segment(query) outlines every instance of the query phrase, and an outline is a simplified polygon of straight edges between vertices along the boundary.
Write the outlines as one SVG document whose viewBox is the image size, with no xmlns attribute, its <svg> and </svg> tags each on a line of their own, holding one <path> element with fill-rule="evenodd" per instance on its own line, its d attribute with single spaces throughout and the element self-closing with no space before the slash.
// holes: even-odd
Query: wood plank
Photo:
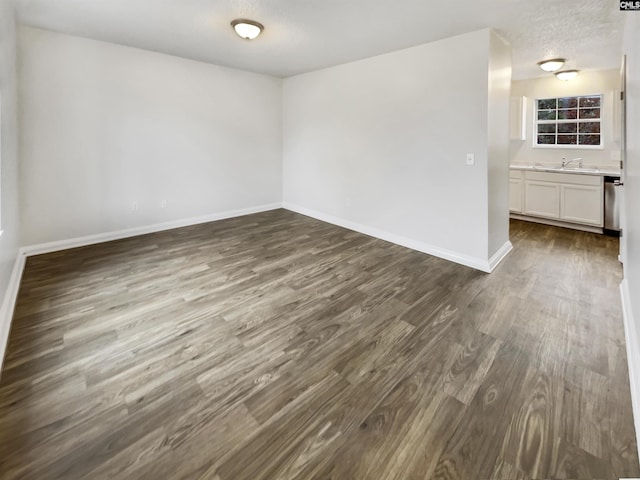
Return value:
<svg viewBox="0 0 640 480">
<path fill-rule="evenodd" d="M 491 275 L 283 210 L 277 210 L 28 258 L 24 273 L 0 384 L 0 475 L 1 479 L 170 478 L 190 480 L 331 479 L 421 480 L 426 478 L 527 480 L 544 478 L 585 479 L 640 477 L 630 395 L 618 287 L 621 277 L 616 238 L 517 221 L 511 223 L 512 252 Z"/>
</svg>

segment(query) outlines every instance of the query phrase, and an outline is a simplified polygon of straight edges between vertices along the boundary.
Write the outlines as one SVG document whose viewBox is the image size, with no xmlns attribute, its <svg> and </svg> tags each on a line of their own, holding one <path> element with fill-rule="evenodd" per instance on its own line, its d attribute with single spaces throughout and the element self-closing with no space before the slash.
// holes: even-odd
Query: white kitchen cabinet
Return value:
<svg viewBox="0 0 640 480">
<path fill-rule="evenodd" d="M 555 183 L 527 180 L 525 182 L 525 203 L 524 214 L 556 219 L 560 218 L 560 185 Z"/>
<path fill-rule="evenodd" d="M 579 224 L 589 228 L 596 227 L 602 227 L 604 223 L 603 177 L 598 175 L 584 175 L 569 173 L 557 173 L 534 171 L 510 170 L 510 211 L 515 214 L 562 222 L 562 224 Z"/>
<path fill-rule="evenodd" d="M 518 213 L 522 213 L 523 209 L 523 180 L 511 179 L 509 180 L 510 192 L 510 202 L 509 207 L 511 212 Z"/>
<path fill-rule="evenodd" d="M 524 185 L 524 174 L 522 171 L 510 170 L 509 186 L 510 188 L 510 197 L 509 204 L 510 212 L 515 213 L 523 213 Z"/>
<path fill-rule="evenodd" d="M 565 221 L 573 222 L 597 226 L 603 226 L 603 192 L 601 187 L 581 185 L 569 185 L 563 184 L 561 187 L 561 198 L 560 203 L 561 207 L 560 218 Z"/>
</svg>

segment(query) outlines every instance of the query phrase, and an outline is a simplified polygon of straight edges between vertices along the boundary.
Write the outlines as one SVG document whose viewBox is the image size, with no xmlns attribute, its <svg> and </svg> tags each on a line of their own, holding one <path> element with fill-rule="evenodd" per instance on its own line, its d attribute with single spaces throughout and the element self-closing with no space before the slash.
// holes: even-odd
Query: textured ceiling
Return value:
<svg viewBox="0 0 640 480">
<path fill-rule="evenodd" d="M 618 0 L 426 0 L 54 0 L 15 0 L 19 22 L 27 25 L 170 54 L 212 63 L 279 76 L 289 76 L 412 46 L 487 27 L 495 28 L 513 47 L 514 79 L 520 79 L 546 75 L 536 67 L 536 61 L 560 55 L 569 59 L 567 68 L 588 69 L 619 68 L 623 17 L 634 13 L 618 12 Z M 240 16 L 264 23 L 265 31 L 257 40 L 250 42 L 239 39 L 230 26 L 230 21 Z"/>
</svg>

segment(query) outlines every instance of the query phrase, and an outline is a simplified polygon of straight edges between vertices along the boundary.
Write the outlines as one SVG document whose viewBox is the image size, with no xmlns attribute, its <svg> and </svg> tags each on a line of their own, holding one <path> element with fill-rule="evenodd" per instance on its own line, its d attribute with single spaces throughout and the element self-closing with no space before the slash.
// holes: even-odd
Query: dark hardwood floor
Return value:
<svg viewBox="0 0 640 480">
<path fill-rule="evenodd" d="M 512 222 L 513 253 L 490 275 L 282 210 L 264 213 L 29 258 L 25 269 L 0 386 L 0 477 L 4 479 L 204 479 L 227 480 L 292 479 L 466 479 L 608 479 L 640 476 L 631 407 L 618 285 L 621 279 L 616 240 L 603 236 L 516 221 Z"/>
</svg>

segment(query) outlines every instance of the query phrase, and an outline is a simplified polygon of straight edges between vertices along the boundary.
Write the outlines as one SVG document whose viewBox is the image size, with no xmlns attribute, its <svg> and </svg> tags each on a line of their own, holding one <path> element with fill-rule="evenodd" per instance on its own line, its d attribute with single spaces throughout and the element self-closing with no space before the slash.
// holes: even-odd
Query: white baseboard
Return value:
<svg viewBox="0 0 640 480">
<path fill-rule="evenodd" d="M 282 208 L 282 204 L 280 202 L 269 204 L 211 214 L 203 216 L 177 220 L 150 225 L 80 237 L 32 245 L 23 247 L 22 251 L 28 256 L 48 253 L 126 238 L 146 234 L 220 220 Z"/>
<path fill-rule="evenodd" d="M 507 241 L 488 261 L 489 267 L 489 271 L 492 272 L 503 259 L 513 250 L 513 246 L 511 242 Z"/>
<path fill-rule="evenodd" d="M 10 332 L 13 315 L 19 290 L 20 284 L 26 261 L 26 256 L 21 248 L 17 254 L 2 304 L 0 307 L 0 377 L 2 370 L 6 349 Z"/>
<path fill-rule="evenodd" d="M 428 244 L 423 242 L 408 238 L 375 228 L 330 215 L 303 207 L 287 202 L 282 203 L 283 208 L 329 223 L 370 236 L 441 258 L 479 270 L 487 273 L 491 273 L 495 267 L 509 252 L 512 248 L 511 242 L 507 242 L 490 260 L 472 257 Z"/>
<path fill-rule="evenodd" d="M 631 393 L 632 405 L 638 452 L 640 456 L 640 344 L 632 310 L 629 288 L 627 280 L 625 278 L 620 285 L 626 345 L 627 358 Z"/>
</svg>

